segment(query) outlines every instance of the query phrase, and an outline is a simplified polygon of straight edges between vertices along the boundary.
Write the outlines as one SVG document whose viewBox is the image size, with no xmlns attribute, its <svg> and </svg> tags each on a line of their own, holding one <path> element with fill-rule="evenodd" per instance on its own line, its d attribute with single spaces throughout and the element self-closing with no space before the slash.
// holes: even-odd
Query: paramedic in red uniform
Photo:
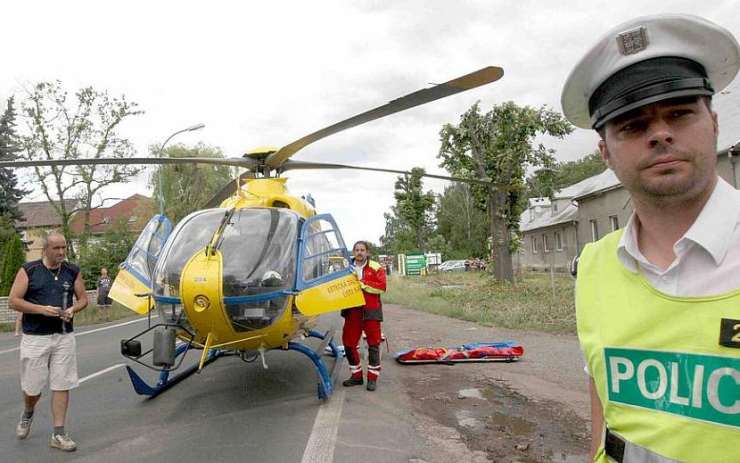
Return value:
<svg viewBox="0 0 740 463">
<path fill-rule="evenodd" d="M 367 391 L 374 391 L 377 386 L 377 382 L 380 372 L 380 350 L 381 336 L 382 306 L 380 295 L 386 290 L 386 274 L 382 265 L 369 259 L 369 244 L 364 241 L 357 241 L 353 247 L 353 260 L 352 265 L 361 285 L 366 305 L 343 310 L 342 315 L 345 319 L 342 337 L 345 352 L 349 365 L 351 377 L 343 382 L 344 387 L 363 385 L 363 374 L 358 347 L 358 343 L 364 330 L 368 346 L 368 356 Z"/>
</svg>

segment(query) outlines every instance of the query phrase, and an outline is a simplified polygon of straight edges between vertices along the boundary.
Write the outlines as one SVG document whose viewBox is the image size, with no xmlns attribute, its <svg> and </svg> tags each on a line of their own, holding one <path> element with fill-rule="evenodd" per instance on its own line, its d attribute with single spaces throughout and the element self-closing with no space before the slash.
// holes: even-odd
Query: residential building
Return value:
<svg viewBox="0 0 740 463">
<path fill-rule="evenodd" d="M 17 205 L 22 214 L 22 219 L 15 223 L 16 228 L 20 231 L 22 239 L 27 246 L 26 259 L 28 261 L 41 258 L 42 240 L 46 233 L 52 230 L 57 230 L 61 229 L 62 223 L 62 219 L 56 208 L 48 201 L 40 201 L 36 202 L 22 202 Z M 77 207 L 77 200 L 65 200 L 65 209 L 70 212 L 74 211 Z"/>
<path fill-rule="evenodd" d="M 135 194 L 109 207 L 100 207 L 91 209 L 89 214 L 90 232 L 93 237 L 99 236 L 119 225 L 124 224 L 129 232 L 137 234 L 141 232 L 149 220 L 155 213 L 155 207 L 151 198 L 139 194 Z M 84 232 L 85 226 L 85 214 L 81 212 L 73 216 L 70 226 L 71 231 L 78 236 Z"/>
</svg>

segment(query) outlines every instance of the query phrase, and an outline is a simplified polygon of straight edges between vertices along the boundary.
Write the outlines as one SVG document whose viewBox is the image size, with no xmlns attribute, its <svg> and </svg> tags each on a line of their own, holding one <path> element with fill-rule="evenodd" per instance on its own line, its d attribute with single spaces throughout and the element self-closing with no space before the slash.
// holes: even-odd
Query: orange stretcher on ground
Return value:
<svg viewBox="0 0 740 463">
<path fill-rule="evenodd" d="M 423 347 L 399 352 L 395 354 L 396 361 L 402 364 L 436 363 L 453 364 L 451 363 L 474 362 L 505 361 L 509 362 L 518 360 L 524 353 L 523 347 L 514 341 L 507 341 L 503 342 L 484 342 L 465 344 L 455 348 L 435 347 Z"/>
</svg>

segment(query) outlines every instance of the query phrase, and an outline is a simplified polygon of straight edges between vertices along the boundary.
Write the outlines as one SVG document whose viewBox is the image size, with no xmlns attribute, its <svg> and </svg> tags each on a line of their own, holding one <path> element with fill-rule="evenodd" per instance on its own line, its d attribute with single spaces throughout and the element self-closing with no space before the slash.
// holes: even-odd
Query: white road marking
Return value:
<svg viewBox="0 0 740 463">
<path fill-rule="evenodd" d="M 345 397 L 345 390 L 342 387 L 333 393 L 327 403 L 321 405 L 317 415 L 305 450 L 302 458 L 301 463 L 325 463 L 333 461 L 338 429 Z"/>
<path fill-rule="evenodd" d="M 89 380 L 109 372 L 122 367 L 123 367 L 127 365 L 123 363 L 119 363 L 89 375 L 83 378 L 79 379 L 79 384 L 81 384 Z"/>
<path fill-rule="evenodd" d="M 147 317 L 139 318 L 125 322 L 103 327 L 81 332 L 75 332 L 75 337 L 78 337 L 94 333 L 127 325 L 147 320 Z M 12 348 L 0 351 L 0 355 L 17 351 L 19 350 L 19 346 L 14 348 Z M 158 317 L 158 315 L 152 315 L 151 319 Z"/>
<path fill-rule="evenodd" d="M 147 317 L 139 318 L 125 322 L 109 326 L 107 326 L 91 330 L 75 333 L 75 337 L 78 337 L 102 331 L 127 325 L 147 320 Z M 151 319 L 157 318 L 159 315 L 152 315 Z"/>
</svg>

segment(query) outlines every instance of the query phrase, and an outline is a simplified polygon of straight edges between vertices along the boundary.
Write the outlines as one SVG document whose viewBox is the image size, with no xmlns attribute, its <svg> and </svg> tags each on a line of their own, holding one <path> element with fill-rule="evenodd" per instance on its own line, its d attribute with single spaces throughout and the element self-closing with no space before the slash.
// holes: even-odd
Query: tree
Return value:
<svg viewBox="0 0 740 463">
<path fill-rule="evenodd" d="M 470 178 L 490 179 L 495 187 L 470 186 L 480 203 L 485 202 L 490 219 L 490 235 L 492 240 L 491 257 L 494 276 L 500 280 L 513 281 L 513 270 L 511 256 L 511 235 L 517 231 L 521 208 L 520 197 L 524 192 L 524 177 L 527 167 L 546 165 L 555 162 L 551 151 L 542 144 L 533 146 L 535 136 L 545 134 L 561 138 L 572 131 L 572 126 L 558 113 L 543 107 L 536 109 L 527 106 L 521 107 L 512 102 L 506 102 L 495 106 L 485 114 L 481 114 L 478 102 L 462 115 L 457 126 L 446 124 L 440 132 L 441 145 L 438 157 L 442 159 L 441 165 L 454 175 Z"/>
<path fill-rule="evenodd" d="M 394 196 L 396 200 L 396 205 L 399 218 L 403 220 L 409 227 L 413 235 L 414 243 L 418 249 L 424 249 L 425 239 L 429 233 L 431 222 L 431 213 L 435 203 L 435 196 L 431 191 L 423 192 L 423 187 L 422 176 L 426 171 L 421 168 L 412 168 L 411 175 L 405 174 L 396 179 Z"/>
<path fill-rule="evenodd" d="M 431 191 L 423 192 L 422 176 L 425 170 L 421 168 L 413 168 L 410 175 L 405 174 L 397 178 L 394 195 L 396 203 L 391 209 L 391 213 L 385 213 L 386 225 L 385 235 L 381 239 L 381 245 L 394 253 L 404 253 L 412 250 L 417 251 L 424 251 L 426 240 L 431 234 L 433 218 L 432 214 L 435 203 L 435 196 Z"/>
<path fill-rule="evenodd" d="M 555 192 L 568 186 L 572 185 L 592 176 L 602 173 L 607 167 L 601 158 L 600 153 L 596 151 L 577 160 L 557 163 L 553 168 L 547 169 L 540 169 L 527 179 L 527 198 L 538 197 L 551 197 Z"/>
<path fill-rule="evenodd" d="M 137 237 L 128 231 L 127 220 L 123 218 L 116 222 L 100 237 L 83 244 L 80 253 L 79 265 L 83 273 L 87 289 L 95 289 L 100 275 L 100 268 L 107 268 L 112 279 L 116 277 L 120 264 L 124 262 Z"/>
<path fill-rule="evenodd" d="M 22 218 L 22 214 L 18 208 L 18 203 L 23 196 L 29 192 L 17 188 L 18 181 L 14 172 L 8 168 L 0 168 L 0 216 L 8 217 L 13 222 Z M 0 160 L 5 161 L 11 161 L 16 159 L 20 151 L 19 140 L 15 130 L 16 124 L 15 122 L 16 116 L 14 105 L 14 98 L 12 97 L 7 100 L 7 106 L 2 116 L 0 116 Z"/>
<path fill-rule="evenodd" d="M 473 257 L 486 258 L 488 253 L 487 240 L 489 225 L 488 217 L 485 212 L 485 204 L 476 204 L 476 199 L 467 184 L 457 183 L 445 188 L 444 193 L 439 196 L 436 212 L 437 233 L 445 239 L 447 252 L 444 256 L 445 260 Z"/>
<path fill-rule="evenodd" d="M 190 213 L 200 208 L 227 183 L 233 178 L 231 170 L 228 166 L 220 166 L 185 164 L 160 166 L 152 177 L 150 184 L 154 192 L 155 205 L 163 201 L 165 215 L 175 224 Z M 224 158 L 223 154 L 219 148 L 200 144 L 193 147 L 177 144 L 165 149 L 161 156 L 178 158 L 197 157 Z M 150 147 L 152 155 L 158 156 L 158 147 Z"/>
<path fill-rule="evenodd" d="M 122 122 L 144 112 L 137 109 L 137 104 L 126 100 L 125 96 L 111 98 L 106 91 L 98 91 L 91 87 L 82 88 L 69 98 L 60 81 L 37 83 L 29 93 L 22 106 L 28 132 L 22 137 L 23 158 L 30 160 L 47 159 L 110 158 L 126 158 L 135 155 L 135 149 L 128 139 L 119 136 L 118 131 Z M 63 234 L 70 236 L 69 222 L 72 214 L 80 209 L 84 215 L 85 228 L 80 238 L 83 244 L 89 236 L 91 226 L 89 217 L 94 195 L 108 185 L 125 182 L 139 173 L 142 168 L 129 165 L 108 165 L 88 166 L 67 166 L 35 167 L 34 171 L 38 184 L 61 218 Z M 74 210 L 69 210 L 64 200 L 78 198 L 82 205 Z M 70 248 L 70 256 L 75 257 L 75 251 Z"/>
<path fill-rule="evenodd" d="M 15 234 L 12 238 L 5 243 L 2 254 L 3 258 L 0 264 L 0 296 L 8 296 L 9 292 L 19 268 L 25 263 L 25 256 L 24 247 L 19 235 Z"/>
</svg>

